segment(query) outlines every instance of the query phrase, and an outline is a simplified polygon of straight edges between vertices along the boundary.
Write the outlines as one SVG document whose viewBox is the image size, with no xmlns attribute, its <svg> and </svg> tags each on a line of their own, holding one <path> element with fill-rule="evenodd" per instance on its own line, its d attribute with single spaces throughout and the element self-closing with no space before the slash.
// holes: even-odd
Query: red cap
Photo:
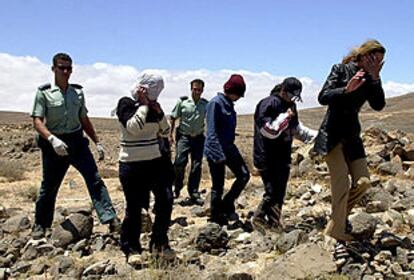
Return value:
<svg viewBox="0 0 414 280">
<path fill-rule="evenodd" d="M 246 91 L 246 86 L 244 80 L 242 76 L 237 74 L 233 74 L 229 79 L 224 85 L 224 92 L 227 94 L 234 94 L 241 97 L 244 97 L 245 89 Z"/>
</svg>

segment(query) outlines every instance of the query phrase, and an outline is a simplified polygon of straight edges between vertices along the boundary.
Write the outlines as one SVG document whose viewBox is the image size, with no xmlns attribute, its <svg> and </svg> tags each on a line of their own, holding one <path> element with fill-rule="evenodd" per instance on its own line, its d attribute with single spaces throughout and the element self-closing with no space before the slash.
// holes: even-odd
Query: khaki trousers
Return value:
<svg viewBox="0 0 414 280">
<path fill-rule="evenodd" d="M 343 151 L 343 146 L 340 142 L 327 156 L 326 159 L 330 174 L 331 180 L 332 204 L 332 209 L 331 218 L 325 230 L 325 234 L 330 236 L 338 240 L 349 241 L 353 239 L 351 235 L 346 233 L 346 221 L 350 212 L 357 202 L 362 198 L 366 191 L 371 185 L 367 163 L 365 158 L 360 159 L 350 162 L 346 160 Z M 352 183 L 351 185 L 349 175 L 351 176 Z"/>
</svg>

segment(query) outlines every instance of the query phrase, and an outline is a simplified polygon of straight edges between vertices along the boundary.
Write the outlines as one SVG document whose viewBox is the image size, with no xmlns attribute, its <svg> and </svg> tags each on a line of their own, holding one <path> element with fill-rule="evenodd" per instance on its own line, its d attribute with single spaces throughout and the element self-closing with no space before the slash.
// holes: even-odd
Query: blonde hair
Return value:
<svg viewBox="0 0 414 280">
<path fill-rule="evenodd" d="M 358 47 L 351 50 L 350 53 L 343 58 L 342 63 L 346 64 L 352 61 L 357 62 L 355 61 L 359 61 L 360 57 L 367 54 L 377 52 L 384 53 L 387 51 L 384 47 L 379 41 L 371 39 L 366 41 Z"/>
</svg>

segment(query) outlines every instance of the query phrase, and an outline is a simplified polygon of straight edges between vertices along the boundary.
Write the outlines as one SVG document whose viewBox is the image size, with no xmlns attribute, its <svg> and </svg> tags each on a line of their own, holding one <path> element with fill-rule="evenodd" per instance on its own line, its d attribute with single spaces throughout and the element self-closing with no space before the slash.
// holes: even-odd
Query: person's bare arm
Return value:
<svg viewBox="0 0 414 280">
<path fill-rule="evenodd" d="M 174 132 L 176 119 L 175 119 L 171 117 L 170 120 L 170 132 L 168 137 L 170 144 L 173 144 L 174 142 Z"/>
<path fill-rule="evenodd" d="M 33 125 L 35 129 L 39 134 L 40 136 L 46 140 L 48 140 L 48 139 L 51 134 L 51 133 L 47 128 L 44 123 L 44 119 L 41 117 L 33 117 Z"/>
<path fill-rule="evenodd" d="M 91 122 L 88 116 L 84 116 L 86 117 L 81 117 L 80 120 L 82 127 L 85 132 L 91 139 L 95 144 L 99 143 L 99 139 Z"/>
</svg>

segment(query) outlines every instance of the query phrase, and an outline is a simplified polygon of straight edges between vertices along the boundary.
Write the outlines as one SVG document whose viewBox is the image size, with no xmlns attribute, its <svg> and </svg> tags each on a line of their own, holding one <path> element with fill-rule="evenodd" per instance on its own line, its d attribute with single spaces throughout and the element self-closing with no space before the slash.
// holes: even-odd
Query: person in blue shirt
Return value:
<svg viewBox="0 0 414 280">
<path fill-rule="evenodd" d="M 243 77 L 234 73 L 224 85 L 224 93 L 219 93 L 208 103 L 206 115 L 207 129 L 207 135 L 205 143 L 204 152 L 208 162 L 210 170 L 212 183 L 211 200 L 211 212 L 210 221 L 222 225 L 227 224 L 229 220 L 237 219 L 238 217 L 235 211 L 235 202 L 246 185 L 250 178 L 250 173 L 237 147 L 234 143 L 235 139 L 235 131 L 237 123 L 237 117 L 233 103 L 245 95 L 246 86 Z M 230 190 L 223 196 L 225 175 L 225 166 L 228 166 L 234 174 L 236 178 L 232 185 Z"/>
</svg>

